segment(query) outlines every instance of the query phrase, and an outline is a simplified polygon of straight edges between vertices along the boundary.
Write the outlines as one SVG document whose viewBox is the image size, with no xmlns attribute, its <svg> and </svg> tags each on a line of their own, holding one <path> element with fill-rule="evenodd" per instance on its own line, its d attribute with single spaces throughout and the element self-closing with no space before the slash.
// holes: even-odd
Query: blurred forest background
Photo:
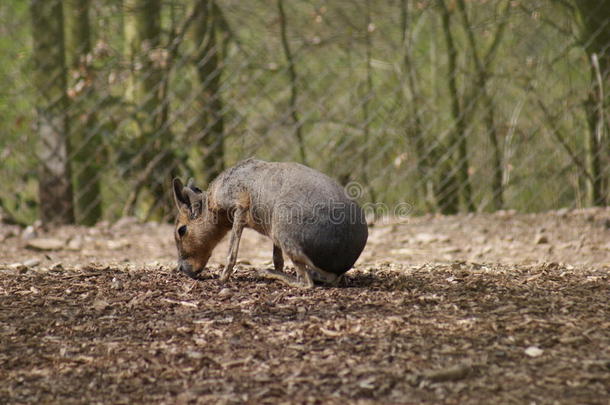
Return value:
<svg viewBox="0 0 610 405">
<path fill-rule="evenodd" d="M 0 4 L 0 214 L 6 221 L 92 224 L 129 215 L 145 220 L 169 220 L 174 213 L 168 190 L 171 176 L 194 177 L 202 187 L 226 167 L 245 157 L 303 162 L 346 183 L 356 181 L 364 187 L 361 201 L 386 204 L 411 203 L 417 213 L 487 212 L 506 209 L 530 212 L 607 204 L 609 198 L 610 146 L 608 134 L 610 99 L 610 0 L 101 0 L 3 0 Z"/>
</svg>

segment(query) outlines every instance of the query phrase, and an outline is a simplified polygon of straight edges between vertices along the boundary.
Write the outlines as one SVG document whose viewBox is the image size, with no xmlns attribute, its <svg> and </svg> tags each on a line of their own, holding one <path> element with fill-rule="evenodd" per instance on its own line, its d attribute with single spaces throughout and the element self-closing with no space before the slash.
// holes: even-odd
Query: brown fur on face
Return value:
<svg viewBox="0 0 610 405">
<path fill-rule="evenodd" d="M 208 209 L 206 196 L 202 191 L 190 186 L 183 187 L 181 180 L 177 179 L 174 182 L 174 196 L 178 210 L 175 226 L 174 234 L 178 255 L 178 269 L 191 277 L 195 277 L 203 270 L 209 259 L 214 248 L 230 228 L 230 224 Z"/>
</svg>

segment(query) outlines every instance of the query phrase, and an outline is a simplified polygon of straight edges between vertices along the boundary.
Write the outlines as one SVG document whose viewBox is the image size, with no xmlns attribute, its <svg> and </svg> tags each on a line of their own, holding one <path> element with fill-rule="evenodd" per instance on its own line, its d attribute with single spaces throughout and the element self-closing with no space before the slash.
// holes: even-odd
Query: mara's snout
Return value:
<svg viewBox="0 0 610 405">
<path fill-rule="evenodd" d="M 197 278 L 200 273 L 202 272 L 203 268 L 195 268 L 186 260 L 179 258 L 178 260 L 178 264 L 177 268 L 179 271 L 192 278 Z"/>
</svg>

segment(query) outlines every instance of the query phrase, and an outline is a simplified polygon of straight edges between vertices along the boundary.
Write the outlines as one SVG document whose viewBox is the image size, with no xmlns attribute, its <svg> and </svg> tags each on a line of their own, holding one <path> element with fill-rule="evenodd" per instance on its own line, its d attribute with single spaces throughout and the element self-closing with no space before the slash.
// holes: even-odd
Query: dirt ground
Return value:
<svg viewBox="0 0 610 405">
<path fill-rule="evenodd" d="M 198 281 L 176 273 L 172 226 L 124 219 L 115 224 L 100 224 L 93 228 L 68 227 L 49 231 L 0 224 L 0 403 L 50 403 L 281 404 L 481 403 L 520 404 L 610 404 L 610 208 L 525 215 L 512 213 L 420 217 L 376 223 L 362 257 L 341 286 L 299 290 L 263 278 L 256 269 L 271 267 L 271 243 L 253 232 L 245 231 L 236 272 L 228 284 L 219 283 L 218 275 L 227 250 L 226 240 L 216 251 L 208 270 Z"/>
</svg>

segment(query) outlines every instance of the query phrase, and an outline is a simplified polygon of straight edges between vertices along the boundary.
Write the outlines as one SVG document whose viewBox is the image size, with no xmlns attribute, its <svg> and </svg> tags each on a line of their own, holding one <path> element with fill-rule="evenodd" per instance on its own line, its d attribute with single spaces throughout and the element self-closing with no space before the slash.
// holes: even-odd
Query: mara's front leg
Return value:
<svg viewBox="0 0 610 405">
<path fill-rule="evenodd" d="M 231 234 L 229 251 L 226 265 L 221 275 L 220 279 L 223 283 L 227 281 L 232 273 L 236 262 L 242 232 L 246 224 L 247 208 L 242 207 L 238 207 L 235 212 Z"/>
</svg>

